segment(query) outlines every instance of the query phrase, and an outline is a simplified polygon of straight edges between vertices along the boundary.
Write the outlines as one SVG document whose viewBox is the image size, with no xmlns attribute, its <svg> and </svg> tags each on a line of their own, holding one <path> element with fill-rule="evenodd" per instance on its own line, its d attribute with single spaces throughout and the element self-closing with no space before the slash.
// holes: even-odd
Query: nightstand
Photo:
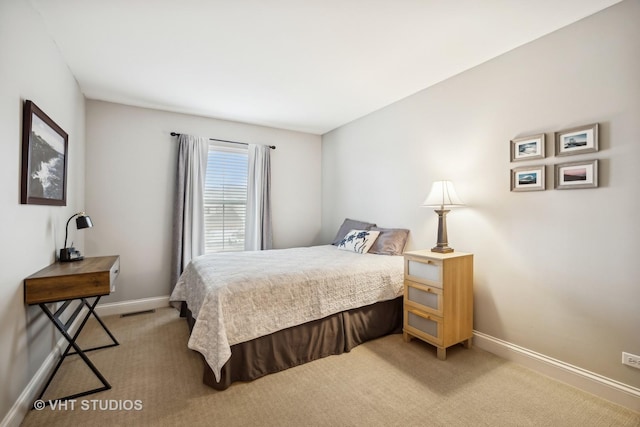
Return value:
<svg viewBox="0 0 640 427">
<path fill-rule="evenodd" d="M 404 253 L 404 303 L 403 338 L 407 342 L 416 337 L 437 347 L 437 359 L 446 360 L 446 348 L 461 342 L 466 348 L 470 348 L 473 331 L 473 254 L 456 252 L 442 254 L 425 250 Z"/>
<path fill-rule="evenodd" d="M 110 389 L 111 386 L 87 356 L 87 352 L 119 345 L 119 343 L 96 313 L 95 308 L 102 296 L 107 295 L 115 290 L 115 282 L 120 270 L 120 261 L 119 256 L 107 256 L 103 257 L 88 257 L 80 261 L 68 262 L 57 262 L 24 279 L 24 295 L 26 304 L 33 305 L 38 304 L 42 310 L 68 342 L 67 346 L 38 398 L 40 401 L 65 358 L 76 353 L 102 383 L 102 387 L 60 398 L 55 400 L 68 400 L 98 392 Z M 88 349 L 81 349 L 76 342 L 88 319 L 92 314 L 112 340 L 113 343 Z M 71 328 L 80 314 L 80 323 L 77 330 L 71 335 Z M 60 303 L 53 311 L 49 308 L 49 303 Z M 95 298 L 93 302 L 89 303 L 89 298 Z M 77 299 L 76 305 L 71 303 Z M 52 399 L 45 402 L 49 404 Z M 73 347 L 74 353 L 70 352 Z"/>
</svg>

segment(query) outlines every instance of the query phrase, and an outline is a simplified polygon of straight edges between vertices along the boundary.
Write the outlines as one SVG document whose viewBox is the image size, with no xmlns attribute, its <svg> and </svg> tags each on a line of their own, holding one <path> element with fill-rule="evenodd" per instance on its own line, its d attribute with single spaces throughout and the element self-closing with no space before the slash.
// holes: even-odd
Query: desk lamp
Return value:
<svg viewBox="0 0 640 427">
<path fill-rule="evenodd" d="M 66 224 L 66 228 L 64 246 L 60 251 L 59 262 L 65 262 L 78 261 L 84 259 L 80 252 L 76 250 L 72 247 L 67 248 L 68 227 L 71 220 L 72 219 L 77 216 L 76 221 L 76 225 L 77 229 L 91 228 L 93 224 L 89 216 L 86 215 L 85 212 L 78 212 L 71 216 L 68 220 Z"/>
</svg>

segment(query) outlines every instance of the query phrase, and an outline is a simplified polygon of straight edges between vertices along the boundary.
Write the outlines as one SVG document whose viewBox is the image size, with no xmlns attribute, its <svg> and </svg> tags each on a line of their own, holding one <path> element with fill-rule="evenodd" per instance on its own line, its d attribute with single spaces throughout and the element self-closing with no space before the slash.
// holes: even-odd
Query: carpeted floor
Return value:
<svg viewBox="0 0 640 427">
<path fill-rule="evenodd" d="M 30 411 L 22 425 L 35 426 L 237 426 L 640 426 L 640 414 L 631 411 L 550 379 L 476 348 L 468 350 L 458 346 L 447 351 L 447 361 L 436 360 L 434 348 L 417 340 L 405 344 L 400 335 L 392 335 L 361 345 L 349 353 L 322 359 L 250 382 L 233 384 L 227 391 L 218 392 L 202 384 L 202 366 L 199 356 L 187 348 L 188 330 L 185 320 L 179 318 L 176 310 L 167 307 L 154 313 L 122 318 L 114 316 L 103 319 L 120 342 L 120 346 L 88 353 L 90 358 L 114 387 L 110 390 L 81 398 L 62 407 Z M 101 385 L 76 355 L 67 359 L 44 398 L 51 399 Z M 109 341 L 92 318 L 79 341 L 84 348 Z"/>
</svg>

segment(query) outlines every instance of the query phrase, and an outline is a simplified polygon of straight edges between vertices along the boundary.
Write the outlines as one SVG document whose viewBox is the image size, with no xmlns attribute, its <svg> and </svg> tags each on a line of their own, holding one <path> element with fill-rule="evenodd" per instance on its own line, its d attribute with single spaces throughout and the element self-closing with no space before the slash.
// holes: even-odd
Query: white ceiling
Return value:
<svg viewBox="0 0 640 427">
<path fill-rule="evenodd" d="M 324 133 L 614 4 L 619 0 L 109 0 L 31 0 L 87 98 L 320 134 Z"/>
</svg>

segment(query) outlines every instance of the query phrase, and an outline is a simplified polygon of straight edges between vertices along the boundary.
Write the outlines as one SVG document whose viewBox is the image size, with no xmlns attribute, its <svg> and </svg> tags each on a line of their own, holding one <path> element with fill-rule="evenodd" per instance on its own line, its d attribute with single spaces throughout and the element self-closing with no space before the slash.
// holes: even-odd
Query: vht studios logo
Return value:
<svg viewBox="0 0 640 427">
<path fill-rule="evenodd" d="M 84 411 L 139 411 L 143 409 L 143 405 L 141 400 L 118 400 L 112 399 L 100 400 L 96 399 L 88 400 L 83 400 L 69 399 L 67 400 L 51 400 L 47 401 L 41 400 L 35 400 L 33 407 L 37 410 L 43 410 L 48 406 L 55 411 L 73 411 L 77 409 Z"/>
</svg>

